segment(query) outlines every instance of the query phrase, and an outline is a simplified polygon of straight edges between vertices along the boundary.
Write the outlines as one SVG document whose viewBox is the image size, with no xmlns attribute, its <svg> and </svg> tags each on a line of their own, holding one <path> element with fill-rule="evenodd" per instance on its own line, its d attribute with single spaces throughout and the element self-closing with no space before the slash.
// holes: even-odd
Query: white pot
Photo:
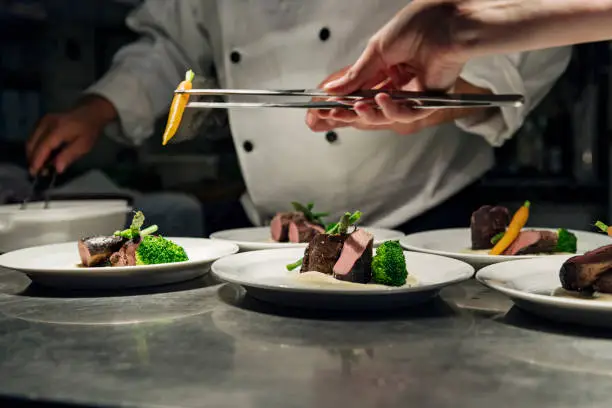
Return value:
<svg viewBox="0 0 612 408">
<path fill-rule="evenodd" d="M 115 231 L 124 227 L 127 215 L 131 210 L 126 200 L 73 200 L 61 201 L 50 201 L 49 209 L 44 209 L 42 202 L 28 203 L 26 210 L 20 210 L 20 204 L 0 205 L 0 253 L 33 246 L 72 241 L 76 242 L 79 238 L 95 235 L 110 235 Z"/>
</svg>

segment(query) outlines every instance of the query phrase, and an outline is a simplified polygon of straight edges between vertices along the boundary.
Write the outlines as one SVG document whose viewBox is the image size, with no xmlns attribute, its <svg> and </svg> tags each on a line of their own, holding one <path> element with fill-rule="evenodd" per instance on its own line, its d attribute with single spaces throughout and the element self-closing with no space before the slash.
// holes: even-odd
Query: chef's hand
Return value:
<svg viewBox="0 0 612 408">
<path fill-rule="evenodd" d="M 466 58 L 460 53 L 451 34 L 455 0 L 415 0 L 399 12 L 393 19 L 371 38 L 366 48 L 355 64 L 339 78 L 326 84 L 324 89 L 333 94 L 347 94 L 360 89 L 369 89 L 382 83 L 387 88 L 413 91 L 430 90 L 451 90 L 457 79 Z M 382 124 L 392 122 L 402 122 L 409 123 L 423 119 L 433 113 L 426 110 L 418 110 L 396 103 L 386 94 L 376 95 L 375 100 L 382 110 L 378 112 L 365 103 L 359 102 L 354 105 L 356 113 L 369 124 Z"/>
<path fill-rule="evenodd" d="M 64 145 L 54 161 L 56 169 L 60 174 L 76 160 L 90 151 L 100 136 L 104 127 L 118 116 L 114 107 L 107 99 L 96 96 L 87 96 L 72 109 L 64 113 L 46 115 L 38 123 L 34 131 L 29 138 L 26 145 L 26 151 L 32 175 L 37 174 L 44 166 L 51 153 L 57 148 Z"/>
<path fill-rule="evenodd" d="M 315 132 L 322 132 L 349 126 L 362 130 L 390 130 L 403 135 L 415 133 L 428 127 L 437 126 L 441 124 L 451 122 L 457 119 L 469 116 L 483 110 L 462 108 L 433 110 L 429 109 L 419 111 L 411 109 L 408 117 L 402 115 L 401 108 L 397 109 L 396 104 L 391 101 L 391 105 L 378 111 L 366 104 L 356 104 L 356 112 L 343 109 L 322 110 L 312 109 L 308 111 L 306 121 L 308 126 Z M 454 91 L 462 93 L 485 94 L 491 94 L 490 90 L 477 87 L 459 78 L 452 87 Z M 327 82 L 342 76 L 350 67 L 346 67 L 326 79 L 319 87 L 324 87 Z M 413 83 L 403 88 L 414 90 L 420 89 Z M 384 88 L 386 86 L 379 84 Z M 376 85 L 370 87 L 376 88 Z"/>
</svg>

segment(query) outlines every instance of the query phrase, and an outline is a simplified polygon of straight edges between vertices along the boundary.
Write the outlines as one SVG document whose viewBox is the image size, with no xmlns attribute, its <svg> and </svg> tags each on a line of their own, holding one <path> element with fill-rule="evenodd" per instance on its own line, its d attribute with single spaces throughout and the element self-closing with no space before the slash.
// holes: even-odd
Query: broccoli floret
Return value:
<svg viewBox="0 0 612 408">
<path fill-rule="evenodd" d="M 408 275 L 406 267 L 406 263 L 403 249 L 398 241 L 386 241 L 378 247 L 372 261 L 372 279 L 374 283 L 390 286 L 401 286 L 405 284 Z"/>
<path fill-rule="evenodd" d="M 157 225 L 152 225 L 146 228 L 141 230 L 142 226 L 144 223 L 145 217 L 142 211 L 136 211 L 131 224 L 132 225 L 128 229 L 121 231 L 116 231 L 113 235 L 118 236 L 125 238 L 129 240 L 142 236 L 148 235 L 156 232 L 158 228 Z"/>
<path fill-rule="evenodd" d="M 567 230 L 562 228 L 558 230 L 558 237 L 556 249 L 557 252 L 572 253 L 577 253 L 577 236 Z"/>
<path fill-rule="evenodd" d="M 137 265 L 146 265 L 170 263 L 180 262 L 189 260 L 184 248 L 160 236 L 147 235 L 141 238 L 142 240 L 136 251 L 136 261 Z"/>
</svg>

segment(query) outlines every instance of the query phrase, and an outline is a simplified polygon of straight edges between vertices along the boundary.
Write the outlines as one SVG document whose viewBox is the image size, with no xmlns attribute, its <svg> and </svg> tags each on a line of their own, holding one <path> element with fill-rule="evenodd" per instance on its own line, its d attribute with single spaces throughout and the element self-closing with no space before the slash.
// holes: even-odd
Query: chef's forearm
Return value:
<svg viewBox="0 0 612 408">
<path fill-rule="evenodd" d="M 458 40 L 458 47 L 466 59 L 487 54 L 498 54 L 540 49 L 582 43 L 612 39 L 612 0 L 457 0 L 457 13 L 452 28 L 451 38 Z"/>
</svg>

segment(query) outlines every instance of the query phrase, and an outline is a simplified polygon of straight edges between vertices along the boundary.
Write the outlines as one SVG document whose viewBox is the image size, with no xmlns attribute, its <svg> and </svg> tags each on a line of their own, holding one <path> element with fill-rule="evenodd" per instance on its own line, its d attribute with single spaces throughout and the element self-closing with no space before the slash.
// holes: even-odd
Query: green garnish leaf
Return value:
<svg viewBox="0 0 612 408">
<path fill-rule="evenodd" d="M 500 232 L 490 239 L 491 244 L 495 245 L 502 239 L 505 234 L 505 232 Z"/>
<path fill-rule="evenodd" d="M 288 271 L 292 271 L 296 269 L 301 266 L 303 262 L 303 258 L 291 264 L 286 265 L 286 267 Z"/>
</svg>

